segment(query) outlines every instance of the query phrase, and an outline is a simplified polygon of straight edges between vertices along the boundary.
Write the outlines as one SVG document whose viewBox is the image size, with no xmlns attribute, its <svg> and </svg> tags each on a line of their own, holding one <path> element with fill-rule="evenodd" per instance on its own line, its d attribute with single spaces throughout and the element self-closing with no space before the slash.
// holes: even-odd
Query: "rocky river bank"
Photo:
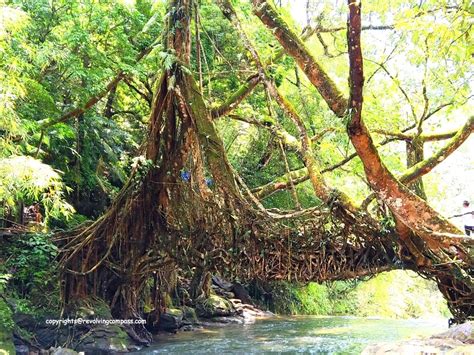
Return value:
<svg viewBox="0 0 474 355">
<path fill-rule="evenodd" d="M 21 312 L 15 304 L 8 304 L 14 310 L 13 317 L 16 325 L 13 334 L 0 333 L 0 354 L 37 355 L 53 354 L 58 355 L 68 355 L 82 352 L 86 354 L 113 354 L 138 350 L 145 345 L 141 338 L 125 326 L 115 324 L 103 325 L 83 324 L 50 325 L 46 319 L 38 319 L 30 315 Z M 257 318 L 273 316 L 271 312 L 263 311 L 256 306 L 246 289 L 238 283 L 231 283 L 216 276 L 212 276 L 206 297 L 202 295 L 194 300 L 189 299 L 179 306 L 173 306 L 164 308 L 157 319 L 152 317 L 152 311 L 146 314 L 146 328 L 154 333 L 191 331 L 211 326 L 224 326 L 228 324 L 240 324 L 253 323 Z M 74 311 L 65 318 L 74 319 L 92 320 L 96 319 L 113 320 L 108 306 L 98 299 L 87 299 L 76 303 Z"/>
</svg>

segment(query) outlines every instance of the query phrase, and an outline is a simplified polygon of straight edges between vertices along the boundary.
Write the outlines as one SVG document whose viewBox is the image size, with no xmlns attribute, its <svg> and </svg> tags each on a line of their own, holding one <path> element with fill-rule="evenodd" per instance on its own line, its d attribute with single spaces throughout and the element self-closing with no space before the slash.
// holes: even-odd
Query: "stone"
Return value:
<svg viewBox="0 0 474 355">
<path fill-rule="evenodd" d="M 56 348 L 49 353 L 52 355 L 78 355 L 79 353 L 71 349 L 67 348 L 57 347 L 59 348 Z"/>
<path fill-rule="evenodd" d="M 39 345 L 44 348 L 49 348 L 54 345 L 58 337 L 58 333 L 55 329 L 47 327 L 41 327 L 35 330 L 35 338 L 36 338 Z"/>
<path fill-rule="evenodd" d="M 239 299 L 244 303 L 251 304 L 253 303 L 247 290 L 239 283 L 234 283 L 231 291 L 234 293 L 235 297 Z"/>
<path fill-rule="evenodd" d="M 126 332 L 118 325 L 109 325 L 107 326 L 98 326 L 93 328 L 81 338 L 76 346 L 73 347 L 79 351 L 83 351 L 87 354 L 114 354 L 127 351 L 128 349 L 130 340 Z"/>
<path fill-rule="evenodd" d="M 433 336 L 427 339 L 416 339 L 405 341 L 390 343 L 386 343 L 376 344 L 368 346 L 363 350 L 362 354 L 366 355 L 399 354 L 474 354 L 474 334 L 472 322 L 468 322 L 453 327 L 447 331 Z"/>
<path fill-rule="evenodd" d="M 192 308 L 187 306 L 183 306 L 182 308 L 183 314 L 183 319 L 189 323 L 190 324 L 195 324 L 199 323 L 196 313 L 195 309 Z"/>
<path fill-rule="evenodd" d="M 179 309 L 174 309 L 170 308 L 160 315 L 159 324 L 159 330 L 162 330 L 170 332 L 176 332 L 183 324 L 183 312 Z"/>
<path fill-rule="evenodd" d="M 209 318 L 226 316 L 230 316 L 235 314 L 235 309 L 232 304 L 226 299 L 216 295 L 211 295 L 206 299 L 201 299 L 196 302 L 196 312 L 198 316 L 205 318 Z"/>
<path fill-rule="evenodd" d="M 435 335 L 430 338 L 434 339 L 452 339 L 460 341 L 466 344 L 474 344 L 474 322 L 468 322 L 451 327 L 448 331 Z"/>
<path fill-rule="evenodd" d="M 19 355 L 28 355 L 29 353 L 29 347 L 25 345 L 16 345 L 15 348 L 16 354 Z"/>
<path fill-rule="evenodd" d="M 233 284 L 216 275 L 214 275 L 213 274 L 212 279 L 213 284 L 217 286 L 225 291 L 231 291 L 233 286 Z"/>
</svg>

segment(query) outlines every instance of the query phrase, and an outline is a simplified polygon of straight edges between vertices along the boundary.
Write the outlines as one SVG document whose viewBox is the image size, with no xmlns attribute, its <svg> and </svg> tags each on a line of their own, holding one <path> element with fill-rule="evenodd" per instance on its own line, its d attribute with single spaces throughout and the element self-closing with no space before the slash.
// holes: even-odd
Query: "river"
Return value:
<svg viewBox="0 0 474 355">
<path fill-rule="evenodd" d="M 296 317 L 276 317 L 259 320 L 254 324 L 213 327 L 200 330 L 157 337 L 156 342 L 150 347 L 144 349 L 136 354 L 159 354 L 163 353 L 180 354 L 240 354 L 283 353 L 287 354 L 298 353 L 321 354 L 359 354 L 366 345 L 381 342 L 388 342 L 431 335 L 447 330 L 447 320 L 428 321 L 424 320 L 404 320 L 340 317 L 294 316 Z"/>
</svg>

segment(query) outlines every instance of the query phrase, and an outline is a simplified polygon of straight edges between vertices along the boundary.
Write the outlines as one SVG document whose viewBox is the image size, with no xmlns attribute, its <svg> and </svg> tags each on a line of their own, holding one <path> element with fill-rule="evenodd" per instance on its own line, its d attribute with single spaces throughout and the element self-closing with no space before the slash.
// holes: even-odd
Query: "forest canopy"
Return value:
<svg viewBox="0 0 474 355">
<path fill-rule="evenodd" d="M 24 206 L 39 204 L 41 230 L 61 230 L 59 260 L 65 300 L 94 293 L 106 300 L 112 310 L 135 318 L 140 312 L 140 300 L 152 274 L 171 264 L 199 279 L 215 269 L 245 279 L 257 277 L 257 265 L 268 278 L 310 281 L 356 278 L 403 266 L 435 280 L 459 321 L 472 316 L 473 282 L 473 239 L 463 235 L 459 221 L 447 219 L 459 211 L 463 200 L 474 200 L 472 184 L 474 146 L 470 134 L 473 129 L 473 5 L 468 0 L 382 1 L 344 1 L 186 0 L 152 1 L 0 0 L 0 211 L 4 228 L 22 223 Z M 274 267 L 275 254 L 287 256 L 289 265 Z M 318 272 L 310 263 L 317 258 Z M 326 250 L 334 251 L 330 261 Z"/>
</svg>

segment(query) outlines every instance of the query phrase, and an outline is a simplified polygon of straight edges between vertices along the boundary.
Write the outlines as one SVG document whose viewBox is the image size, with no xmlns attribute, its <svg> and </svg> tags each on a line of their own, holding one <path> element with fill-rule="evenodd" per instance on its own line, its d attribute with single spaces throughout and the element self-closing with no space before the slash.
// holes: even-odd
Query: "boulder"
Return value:
<svg viewBox="0 0 474 355">
<path fill-rule="evenodd" d="M 83 336 L 74 347 L 79 351 L 83 351 L 87 354 L 95 354 L 99 355 L 104 354 L 114 354 L 122 352 L 127 352 L 130 340 L 126 332 L 118 325 L 110 325 L 106 326 L 97 326 L 90 329 L 90 331 Z"/>
<path fill-rule="evenodd" d="M 371 345 L 365 348 L 362 354 L 367 355 L 392 354 L 474 354 L 474 331 L 472 322 L 467 322 L 453 327 L 447 331 L 433 336 L 427 339 L 416 339 L 405 341 L 390 343 L 384 343 Z"/>
<path fill-rule="evenodd" d="M 231 291 L 233 286 L 233 284 L 216 275 L 213 275 L 212 278 L 212 283 L 218 287 L 225 291 Z"/>
<path fill-rule="evenodd" d="M 183 324 L 183 311 L 179 309 L 174 309 L 170 308 L 160 315 L 159 324 L 159 330 L 162 330 L 170 332 L 176 332 Z"/>
<path fill-rule="evenodd" d="M 53 355 L 78 355 L 79 353 L 71 349 L 67 348 L 57 347 L 59 348 L 53 348 L 50 350 L 50 354 Z"/>
<path fill-rule="evenodd" d="M 249 294 L 247 290 L 239 283 L 234 283 L 231 291 L 232 291 L 236 298 L 240 299 L 243 303 L 251 304 L 253 303 Z"/>
<path fill-rule="evenodd" d="M 182 308 L 183 312 L 183 319 L 186 324 L 190 324 L 190 325 L 199 323 L 196 313 L 195 309 L 192 308 L 187 306 L 183 306 Z"/>
<path fill-rule="evenodd" d="M 17 345 L 14 347 L 14 351 L 10 353 L 8 352 L 5 354 L 13 354 L 16 352 L 17 355 L 28 355 L 29 353 L 29 347 L 26 345 Z"/>
<path fill-rule="evenodd" d="M 435 335 L 430 338 L 434 339 L 450 339 L 457 340 L 465 344 L 474 344 L 474 322 L 468 322 L 451 327 L 448 331 Z"/>
<path fill-rule="evenodd" d="M 197 300 L 196 305 L 196 312 L 198 316 L 205 318 L 209 318 L 226 316 L 230 316 L 235 314 L 235 309 L 232 304 L 226 299 L 216 295 L 211 294 L 207 299 L 201 299 Z"/>
</svg>

